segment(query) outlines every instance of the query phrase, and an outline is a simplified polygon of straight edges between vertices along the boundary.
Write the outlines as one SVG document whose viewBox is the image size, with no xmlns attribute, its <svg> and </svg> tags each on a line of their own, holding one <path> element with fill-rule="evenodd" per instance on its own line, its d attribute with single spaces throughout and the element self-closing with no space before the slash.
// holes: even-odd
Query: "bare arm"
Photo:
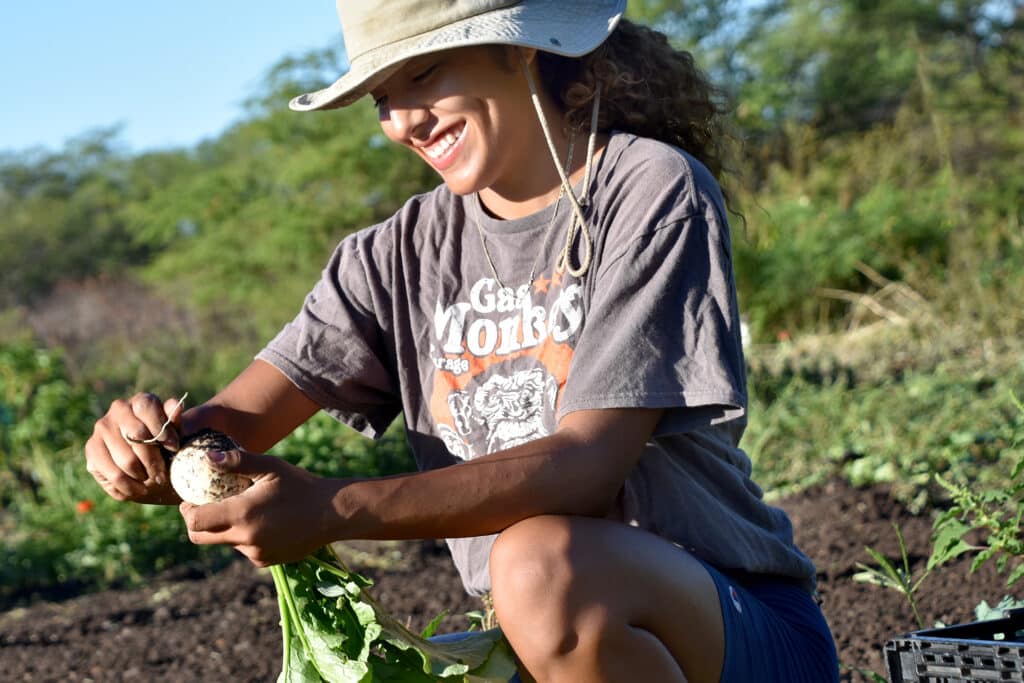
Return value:
<svg viewBox="0 0 1024 683">
<path fill-rule="evenodd" d="M 183 428 L 186 434 L 207 426 L 230 435 L 246 449 L 255 452 L 266 451 L 317 412 L 320 407 L 303 393 L 275 367 L 261 360 L 255 360 L 227 386 L 207 402 L 186 412 L 183 418 Z"/>
<path fill-rule="evenodd" d="M 327 542 L 352 538 L 388 539 L 458 537 L 499 532 L 517 521 L 544 513 L 605 516 L 660 418 L 661 410 L 631 409 L 582 410 L 565 417 L 554 435 L 440 470 L 365 480 L 319 479 L 270 456 L 230 453 L 221 468 L 254 476 L 257 484 L 239 496 L 199 507 L 183 504 L 182 509 L 193 542 L 232 544 L 259 566 L 296 560 Z"/>
<path fill-rule="evenodd" d="M 609 409 L 574 412 L 564 418 L 556 432 L 548 437 L 446 468 L 416 474 L 356 482 L 340 489 L 333 503 L 339 522 L 334 534 L 339 537 L 394 538 L 429 538 L 471 536 L 498 532 L 517 521 L 540 514 L 606 515 L 661 416 L 661 410 L 631 409 Z"/>
</svg>

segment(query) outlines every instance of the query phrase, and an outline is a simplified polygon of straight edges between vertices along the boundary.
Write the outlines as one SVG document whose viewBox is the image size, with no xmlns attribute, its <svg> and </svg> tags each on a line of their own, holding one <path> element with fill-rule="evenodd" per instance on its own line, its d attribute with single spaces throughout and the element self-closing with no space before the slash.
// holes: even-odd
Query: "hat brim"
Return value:
<svg viewBox="0 0 1024 683">
<path fill-rule="evenodd" d="M 614 29 L 625 10 L 627 0 L 559 0 L 555 2 L 532 2 L 526 0 L 520 3 L 455 22 L 438 29 L 378 47 L 357 56 L 351 60 L 349 70 L 329 87 L 293 98 L 288 106 L 294 111 L 311 111 L 343 107 L 355 102 L 395 73 L 409 59 L 426 54 L 461 47 L 491 44 L 516 45 L 576 58 L 595 50 Z"/>
</svg>

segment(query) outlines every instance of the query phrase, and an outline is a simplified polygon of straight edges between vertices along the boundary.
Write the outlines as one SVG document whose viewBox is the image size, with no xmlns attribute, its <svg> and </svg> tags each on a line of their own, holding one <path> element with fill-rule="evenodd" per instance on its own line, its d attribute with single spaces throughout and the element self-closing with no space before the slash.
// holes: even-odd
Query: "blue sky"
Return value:
<svg viewBox="0 0 1024 683">
<path fill-rule="evenodd" d="M 242 101 L 255 90 L 267 69 L 283 56 L 340 43 L 340 32 L 333 0 L 278 0 L 271 2 L 232 0 L 180 0 L 176 2 L 149 2 L 145 0 L 66 0 L 54 2 L 5 2 L 0 29 L 0 151 L 18 151 L 38 146 L 57 151 L 67 139 L 96 128 L 122 123 L 121 139 L 131 152 L 193 144 L 218 134 L 243 114 Z"/>
</svg>

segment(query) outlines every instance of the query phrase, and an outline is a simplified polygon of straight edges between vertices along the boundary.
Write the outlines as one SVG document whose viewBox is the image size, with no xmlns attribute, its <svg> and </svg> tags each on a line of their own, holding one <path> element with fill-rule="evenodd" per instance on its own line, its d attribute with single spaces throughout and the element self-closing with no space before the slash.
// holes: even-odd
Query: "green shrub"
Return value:
<svg viewBox="0 0 1024 683">
<path fill-rule="evenodd" d="M 363 436 L 321 412 L 299 427 L 271 451 L 292 463 L 321 476 L 332 477 L 368 477 L 392 475 L 416 470 L 416 466 L 407 444 L 402 419 L 396 420 L 377 441 Z"/>
<path fill-rule="evenodd" d="M 1013 402 L 1019 412 L 1008 420 L 1000 437 L 1005 442 L 1007 450 L 1005 457 L 1015 461 L 1009 475 L 999 485 L 979 486 L 959 472 L 946 476 L 937 475 L 936 480 L 951 496 L 953 504 L 935 520 L 934 528 L 935 534 L 933 551 L 929 564 L 942 564 L 964 553 L 977 552 L 971 568 L 973 572 L 990 559 L 994 559 L 1000 572 L 1010 569 L 1007 580 L 1008 587 L 1024 577 L 1024 538 L 1021 534 L 1021 524 L 1024 518 L 1024 449 L 1024 406 L 1015 396 Z M 983 538 L 979 545 L 968 541 L 980 533 Z"/>
<path fill-rule="evenodd" d="M 199 547 L 190 543 L 176 506 L 157 506 L 120 503 L 108 497 L 86 471 L 80 443 L 60 451 L 51 451 L 35 446 L 29 460 L 36 485 L 35 491 L 20 490 L 15 493 L 3 517 L 1 551 L 6 559 L 0 566 L 0 603 L 26 598 L 36 593 L 50 597 L 59 586 L 82 590 L 100 587 L 133 584 L 158 571 L 185 564 L 212 567 L 222 565 L 231 555 L 230 550 L 220 547 Z"/>
<path fill-rule="evenodd" d="M 6 559 L 0 566 L 0 602 L 38 592 L 46 593 L 63 584 L 79 588 L 130 582 L 178 563 L 199 560 L 216 563 L 228 555 L 224 550 L 203 550 L 189 544 L 176 507 L 125 505 L 107 497 L 85 469 L 83 445 L 100 411 L 84 386 L 70 383 L 61 353 L 20 345 L 0 346 L 0 538 L 0 551 Z"/>
<path fill-rule="evenodd" d="M 8 501 L 17 488 L 38 486 L 38 479 L 30 465 L 36 446 L 54 452 L 65 449 L 91 431 L 95 411 L 84 388 L 70 384 L 62 357 L 59 353 L 24 344 L 0 345 L 0 504 Z"/>
<path fill-rule="evenodd" d="M 183 564 L 212 568 L 222 564 L 233 555 L 229 548 L 191 545 L 176 506 L 125 505 L 108 497 L 86 471 L 82 449 L 96 419 L 106 409 L 96 406 L 84 385 L 71 383 L 60 353 L 24 345 L 0 345 L 0 546 L 5 561 L 0 564 L 0 605 L 36 594 L 54 595 L 60 586 L 73 590 L 137 583 L 153 573 Z M 377 442 L 365 438 L 320 412 L 273 450 L 288 460 L 321 476 L 381 476 L 415 469 L 399 420 Z"/>
<path fill-rule="evenodd" d="M 982 357 L 939 358 L 932 364 L 885 372 L 903 356 L 913 356 L 918 345 L 951 343 L 934 337 L 901 347 L 880 345 L 865 362 L 883 367 L 847 367 L 815 358 L 792 361 L 794 366 L 771 369 L 752 363 L 749 385 L 752 416 L 743 443 L 754 463 L 755 477 L 774 497 L 796 491 L 840 473 L 857 486 L 879 483 L 891 484 L 896 495 L 918 510 L 941 494 L 933 482 L 935 472 L 947 472 L 981 484 L 998 482 L 1010 472 L 1005 455 L 1011 450 L 1019 420 L 1008 413 L 1003 396 L 1024 386 L 1024 366 L 1007 357 L 997 366 Z M 892 354 L 890 360 L 880 357 L 881 352 Z"/>
<path fill-rule="evenodd" d="M 947 255 L 947 239 L 952 226 L 944 209 L 949 192 L 947 182 L 940 177 L 930 186 L 905 189 L 882 181 L 844 208 L 833 196 L 795 195 L 790 191 L 759 198 L 764 212 L 754 211 L 748 218 L 753 239 L 739 239 L 735 246 L 735 261 L 743 305 L 750 317 L 755 337 L 769 338 L 780 329 L 805 329 L 841 319 L 850 310 L 850 303 L 834 290 L 856 294 L 874 291 L 878 285 L 865 276 L 865 266 L 891 280 L 906 280 L 910 275 L 936 278 L 944 272 Z"/>
</svg>

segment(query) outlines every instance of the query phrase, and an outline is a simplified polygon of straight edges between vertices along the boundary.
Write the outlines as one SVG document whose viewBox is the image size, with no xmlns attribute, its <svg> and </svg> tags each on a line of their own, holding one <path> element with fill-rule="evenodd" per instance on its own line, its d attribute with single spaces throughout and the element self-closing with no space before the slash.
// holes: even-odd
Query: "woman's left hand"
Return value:
<svg viewBox="0 0 1024 683">
<path fill-rule="evenodd" d="M 233 450 L 224 452 L 223 460 L 212 465 L 222 471 L 244 475 L 253 479 L 255 484 L 243 492 L 222 501 L 199 506 L 184 502 L 179 506 L 191 540 L 195 544 L 224 544 L 232 546 L 259 567 L 299 560 L 334 539 L 328 537 L 330 529 L 335 526 L 333 499 L 343 483 L 339 480 L 318 477 L 277 457 Z"/>
</svg>

